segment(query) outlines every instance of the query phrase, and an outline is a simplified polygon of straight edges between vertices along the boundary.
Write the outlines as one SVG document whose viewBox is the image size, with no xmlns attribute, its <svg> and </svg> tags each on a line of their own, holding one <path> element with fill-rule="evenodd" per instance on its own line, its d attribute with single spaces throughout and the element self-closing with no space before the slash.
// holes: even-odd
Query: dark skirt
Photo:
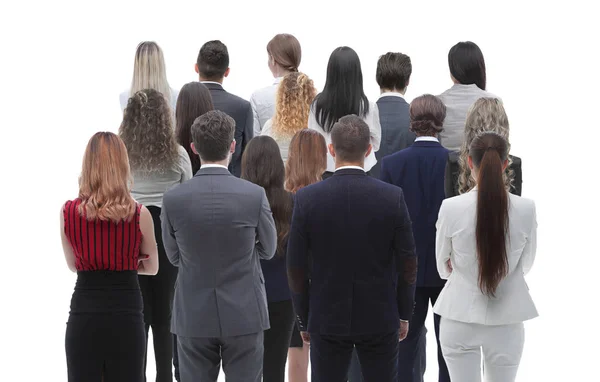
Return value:
<svg viewBox="0 0 600 382">
<path fill-rule="evenodd" d="M 143 366 L 146 339 L 142 312 L 143 304 L 136 271 L 88 271 L 79 273 L 71 302 L 71 309 L 67 326 L 65 342 L 69 382 L 99 381 L 110 382 L 116 381 L 139 382 L 144 381 Z"/>
</svg>

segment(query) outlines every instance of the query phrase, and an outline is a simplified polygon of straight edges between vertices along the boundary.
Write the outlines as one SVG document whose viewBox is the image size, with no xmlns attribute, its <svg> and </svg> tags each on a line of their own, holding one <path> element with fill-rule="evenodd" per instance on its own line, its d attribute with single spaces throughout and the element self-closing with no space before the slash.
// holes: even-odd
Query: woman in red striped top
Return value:
<svg viewBox="0 0 600 382">
<path fill-rule="evenodd" d="M 134 201 L 130 194 L 131 179 L 126 148 L 120 138 L 113 133 L 101 132 L 95 134 L 89 142 L 84 156 L 78 198 L 65 203 L 61 211 L 60 219 L 63 248 L 68 267 L 78 275 L 71 303 L 71 308 L 66 335 L 66 350 L 69 382 L 111 381 L 142 382 L 145 345 L 146 340 L 142 313 L 143 305 L 137 274 L 155 275 L 158 270 L 158 257 L 152 218 L 148 210 Z"/>
</svg>

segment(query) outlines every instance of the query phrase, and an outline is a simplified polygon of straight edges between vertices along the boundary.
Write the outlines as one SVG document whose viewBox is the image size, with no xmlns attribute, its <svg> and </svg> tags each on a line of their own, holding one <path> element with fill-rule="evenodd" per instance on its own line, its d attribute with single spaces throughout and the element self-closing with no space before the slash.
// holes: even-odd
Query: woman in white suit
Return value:
<svg viewBox="0 0 600 382">
<path fill-rule="evenodd" d="M 441 316 L 440 339 L 442 350 L 452 381 L 467 382 L 481 382 L 481 356 L 484 360 L 484 375 L 487 382 L 509 382 L 515 380 L 524 345 L 524 321 L 537 317 L 537 311 L 528 290 L 524 276 L 531 268 L 535 257 L 537 221 L 534 202 L 508 193 L 504 184 L 503 174 L 508 164 L 508 142 L 498 134 L 486 132 L 474 139 L 470 147 L 468 164 L 477 183 L 476 187 L 468 193 L 445 200 L 441 207 L 437 224 L 436 251 L 437 267 L 441 277 L 448 280 L 434 307 L 434 312 Z"/>
</svg>

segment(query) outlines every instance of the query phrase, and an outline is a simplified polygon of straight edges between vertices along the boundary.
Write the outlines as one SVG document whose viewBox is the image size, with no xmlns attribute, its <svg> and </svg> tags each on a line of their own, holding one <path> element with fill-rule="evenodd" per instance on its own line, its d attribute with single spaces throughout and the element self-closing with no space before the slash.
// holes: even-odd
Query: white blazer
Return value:
<svg viewBox="0 0 600 382">
<path fill-rule="evenodd" d="M 369 102 L 369 110 L 363 119 L 369 125 L 372 148 L 372 150 L 365 160 L 364 167 L 365 171 L 369 171 L 378 162 L 374 154 L 380 149 L 381 135 L 381 128 L 377 104 L 373 102 Z M 313 106 L 311 106 L 308 123 L 308 128 L 317 131 L 322 134 L 325 138 L 327 146 L 331 143 L 331 134 L 326 132 L 318 123 L 316 118 L 313 103 Z M 335 172 L 335 162 L 328 149 L 327 154 L 327 167 L 326 171 Z"/>
<path fill-rule="evenodd" d="M 536 253 L 536 237 L 537 225 L 534 201 L 509 194 L 509 226 L 507 242 L 507 252 L 509 269 L 506 278 L 499 283 L 495 297 L 491 298 L 482 293 L 478 285 L 479 276 L 475 234 L 476 224 L 477 187 L 470 192 L 444 201 L 441 206 L 437 223 L 436 247 L 437 267 L 440 276 L 447 281 L 433 308 L 434 312 L 445 318 L 461 322 L 488 325 L 503 325 L 519 323 L 537 317 L 538 313 L 531 297 L 524 276 L 531 269 Z M 452 272 L 447 265 L 447 259 L 451 260 Z"/>
</svg>

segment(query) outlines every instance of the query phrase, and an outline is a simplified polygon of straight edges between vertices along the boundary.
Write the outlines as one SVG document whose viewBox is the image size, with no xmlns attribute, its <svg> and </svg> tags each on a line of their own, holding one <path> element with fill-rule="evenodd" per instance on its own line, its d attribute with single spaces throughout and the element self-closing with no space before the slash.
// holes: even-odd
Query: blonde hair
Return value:
<svg viewBox="0 0 600 382">
<path fill-rule="evenodd" d="M 469 109 L 465 123 L 464 137 L 465 138 L 459 153 L 459 164 L 460 168 L 459 181 L 459 193 L 462 194 L 468 192 L 474 188 L 476 184 L 474 179 L 471 176 L 471 171 L 468 164 L 469 149 L 473 141 L 478 135 L 488 132 L 493 132 L 504 138 L 508 144 L 508 153 L 510 152 L 509 133 L 509 124 L 507 116 L 501 100 L 494 98 L 490 98 L 484 97 L 477 100 Z M 509 155 L 509 165 L 504 173 L 504 180 L 507 190 L 509 190 L 514 179 L 514 172 L 510 167 L 512 161 Z"/>
<path fill-rule="evenodd" d="M 166 67 L 162 50 L 157 43 L 145 41 L 140 43 L 136 50 L 133 75 L 130 91 L 130 96 L 141 90 L 148 89 L 154 89 L 160 92 L 170 103 L 171 95 L 171 90 L 166 75 Z"/>
<path fill-rule="evenodd" d="M 285 76 L 282 80 L 278 88 L 276 95 L 276 107 L 275 114 L 273 118 L 273 135 L 278 138 L 293 137 L 295 133 L 303 129 L 307 128 L 310 109 L 310 106 L 317 93 L 312 80 L 305 74 L 298 72 L 293 72 Z"/>
<path fill-rule="evenodd" d="M 80 215 L 85 216 L 87 220 L 109 220 L 115 222 L 131 219 L 136 211 L 136 203 L 130 194 L 131 178 L 127 150 L 122 140 L 115 133 L 105 132 L 98 132 L 89 141 L 84 155 L 81 174 L 79 180 L 79 197 L 81 201 L 79 208 Z"/>
</svg>

